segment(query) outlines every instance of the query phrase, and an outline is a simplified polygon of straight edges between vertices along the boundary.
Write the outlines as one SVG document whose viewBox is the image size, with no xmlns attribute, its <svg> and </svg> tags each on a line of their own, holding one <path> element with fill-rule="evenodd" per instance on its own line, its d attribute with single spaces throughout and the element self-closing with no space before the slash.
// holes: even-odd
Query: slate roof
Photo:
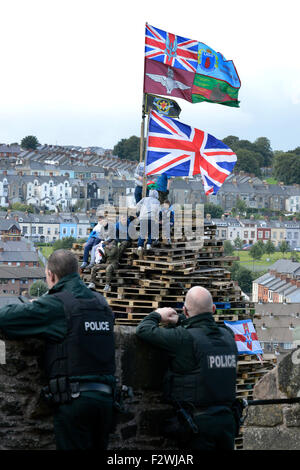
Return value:
<svg viewBox="0 0 300 470">
<path fill-rule="evenodd" d="M 44 268 L 38 267 L 28 267 L 14 266 L 0 265 L 0 279 L 45 279 L 45 272 Z"/>
<path fill-rule="evenodd" d="M 17 222 L 13 219 L 0 219 L 0 231 L 4 230 L 5 231 L 9 230 L 10 229 L 14 226 L 19 230 L 21 230 L 19 223 Z"/>
<path fill-rule="evenodd" d="M 37 253 L 36 252 L 28 251 L 24 251 L 20 252 L 16 251 L 10 251 L 8 252 L 0 252 L 0 263 L 9 262 L 37 262 L 39 261 L 39 257 Z"/>
</svg>

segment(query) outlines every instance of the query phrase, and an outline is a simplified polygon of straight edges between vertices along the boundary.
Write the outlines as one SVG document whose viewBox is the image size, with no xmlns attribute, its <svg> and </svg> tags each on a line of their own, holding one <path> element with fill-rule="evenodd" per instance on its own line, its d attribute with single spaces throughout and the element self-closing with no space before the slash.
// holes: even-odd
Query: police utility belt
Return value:
<svg viewBox="0 0 300 470">
<path fill-rule="evenodd" d="M 112 387 L 106 384 L 91 382 L 72 382 L 66 377 L 58 377 L 50 380 L 47 386 L 43 387 L 41 391 L 41 396 L 47 401 L 54 404 L 61 404 L 68 403 L 80 396 L 81 392 L 92 391 L 96 391 L 112 396 L 113 392 Z"/>
</svg>

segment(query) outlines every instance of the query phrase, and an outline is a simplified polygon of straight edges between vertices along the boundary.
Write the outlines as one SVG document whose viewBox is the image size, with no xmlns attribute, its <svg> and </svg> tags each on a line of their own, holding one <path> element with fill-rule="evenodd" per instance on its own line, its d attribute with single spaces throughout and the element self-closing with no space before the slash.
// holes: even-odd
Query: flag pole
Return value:
<svg viewBox="0 0 300 470">
<path fill-rule="evenodd" d="M 140 160 L 138 161 L 142 162 L 143 161 L 144 147 L 144 137 L 145 119 L 146 116 L 145 111 L 145 93 L 143 93 L 143 97 L 142 112 L 141 132 L 140 141 Z"/>
<path fill-rule="evenodd" d="M 144 153 L 144 169 L 143 182 L 142 197 L 145 197 L 146 195 L 146 183 L 147 179 L 146 176 L 146 150 Z M 146 142 L 148 142 L 149 125 L 151 110 L 152 112 L 152 110 L 151 106 L 148 110 L 148 116 L 147 127 Z"/>
</svg>

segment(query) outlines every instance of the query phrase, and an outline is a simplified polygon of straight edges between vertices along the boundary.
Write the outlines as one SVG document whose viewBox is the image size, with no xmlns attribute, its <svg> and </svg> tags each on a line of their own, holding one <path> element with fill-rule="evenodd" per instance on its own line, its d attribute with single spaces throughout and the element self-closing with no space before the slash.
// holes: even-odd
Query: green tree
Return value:
<svg viewBox="0 0 300 470">
<path fill-rule="evenodd" d="M 60 240 L 55 241 L 55 242 L 53 245 L 53 251 L 55 251 L 59 249 L 68 249 L 72 248 L 73 243 L 77 242 L 75 238 L 70 236 L 71 237 L 66 237 Z"/>
<path fill-rule="evenodd" d="M 252 274 L 250 270 L 244 267 L 240 266 L 239 270 L 238 270 L 236 275 L 237 277 L 237 281 L 242 291 L 246 293 L 246 294 L 250 294 L 252 291 Z"/>
<path fill-rule="evenodd" d="M 28 211 L 30 213 L 34 213 L 34 210 L 32 206 L 30 205 L 23 204 L 19 202 L 15 202 L 17 203 L 13 203 L 10 207 L 12 209 L 10 210 L 23 212 Z"/>
<path fill-rule="evenodd" d="M 239 146 L 239 138 L 231 135 L 224 138 L 223 141 L 231 150 L 236 151 L 236 150 Z"/>
<path fill-rule="evenodd" d="M 229 240 L 226 240 L 223 245 L 224 247 L 224 254 L 227 255 L 232 255 L 234 251 L 234 247 L 233 246 Z"/>
<path fill-rule="evenodd" d="M 276 152 L 274 157 L 273 172 L 274 176 L 278 181 L 282 181 L 285 185 L 290 185 L 299 183 L 300 179 L 300 155 L 295 153 L 287 152 Z"/>
<path fill-rule="evenodd" d="M 237 162 L 234 168 L 234 172 L 237 173 L 241 171 L 244 171 L 248 173 L 252 173 L 259 177 L 261 176 L 260 163 L 260 154 L 251 150 L 244 148 L 239 148 L 235 150 L 237 157 Z"/>
<path fill-rule="evenodd" d="M 263 255 L 265 252 L 265 245 L 263 241 L 262 240 L 258 240 L 256 243 L 257 246 L 261 248 Z"/>
<path fill-rule="evenodd" d="M 263 162 L 262 166 L 267 167 L 268 167 L 272 166 L 273 154 L 273 153 L 269 139 L 265 137 L 260 137 L 255 140 L 254 144 L 256 151 L 260 153 L 263 157 Z"/>
<path fill-rule="evenodd" d="M 253 260 L 260 260 L 264 253 L 263 249 L 258 243 L 254 243 L 256 244 L 253 244 L 249 252 L 250 256 L 254 259 Z"/>
<path fill-rule="evenodd" d="M 47 284 L 44 281 L 40 280 L 36 280 L 31 286 L 29 290 L 29 292 L 30 296 L 35 297 L 39 297 L 47 292 L 48 290 Z"/>
<path fill-rule="evenodd" d="M 237 250 L 241 250 L 243 245 L 243 241 L 239 238 L 241 237 L 237 237 L 236 239 L 235 237 L 234 244 L 234 245 Z"/>
<path fill-rule="evenodd" d="M 247 210 L 247 205 L 245 201 L 239 197 L 238 196 L 236 203 L 236 208 L 238 213 L 241 214 L 246 212 Z"/>
<path fill-rule="evenodd" d="M 140 138 L 136 136 L 131 136 L 131 137 L 127 139 L 123 139 L 116 144 L 113 149 L 114 156 L 115 155 L 116 155 L 121 159 L 126 159 L 139 161 L 140 155 Z"/>
<path fill-rule="evenodd" d="M 231 270 L 231 278 L 236 281 L 237 281 L 242 291 L 248 294 L 252 292 L 252 281 L 253 279 L 252 274 L 250 270 L 242 266 L 241 266 L 239 262 L 234 262 L 233 265 L 230 270 Z"/>
<path fill-rule="evenodd" d="M 21 142 L 21 147 L 26 150 L 34 150 L 38 147 L 39 143 L 37 138 L 34 136 L 31 135 L 24 137 Z"/>
<path fill-rule="evenodd" d="M 279 248 L 280 252 L 284 255 L 288 250 L 289 252 L 289 245 L 284 239 L 279 245 Z"/>
<path fill-rule="evenodd" d="M 219 218 L 221 217 L 223 213 L 223 209 L 221 206 L 213 204 L 214 203 L 205 203 L 204 206 L 204 216 L 207 216 L 205 215 L 210 214 L 212 218 Z"/>
<path fill-rule="evenodd" d="M 275 246 L 272 242 L 271 240 L 268 240 L 264 247 L 264 249 L 265 253 L 269 254 L 269 255 L 275 252 L 276 250 Z"/>
</svg>

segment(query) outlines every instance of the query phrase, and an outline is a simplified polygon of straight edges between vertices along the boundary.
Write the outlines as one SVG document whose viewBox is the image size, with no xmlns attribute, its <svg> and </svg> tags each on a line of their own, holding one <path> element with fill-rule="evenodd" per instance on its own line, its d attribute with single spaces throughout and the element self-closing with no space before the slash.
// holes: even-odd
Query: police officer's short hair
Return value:
<svg viewBox="0 0 300 470">
<path fill-rule="evenodd" d="M 68 250 L 60 249 L 53 252 L 48 259 L 47 265 L 47 269 L 57 276 L 59 280 L 60 279 L 70 274 L 78 273 L 78 262 L 77 258 L 75 254 Z"/>
</svg>

